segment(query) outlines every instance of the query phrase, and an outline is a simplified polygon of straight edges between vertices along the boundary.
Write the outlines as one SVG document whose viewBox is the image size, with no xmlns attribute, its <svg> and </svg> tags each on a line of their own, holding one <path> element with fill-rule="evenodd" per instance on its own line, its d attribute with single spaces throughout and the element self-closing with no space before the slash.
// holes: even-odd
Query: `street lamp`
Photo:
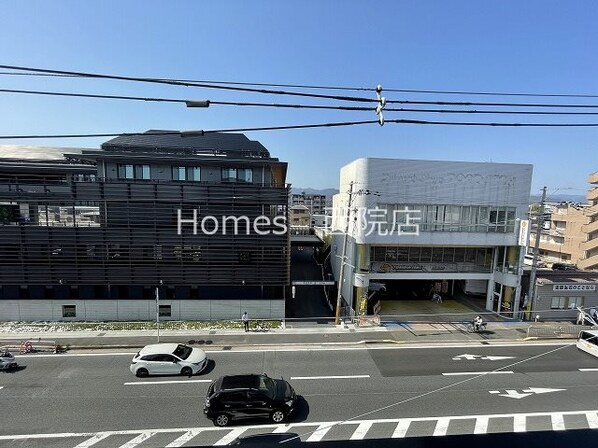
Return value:
<svg viewBox="0 0 598 448">
<path fill-rule="evenodd" d="M 162 280 L 159 281 L 159 286 L 156 286 L 155 291 L 156 309 L 156 313 L 157 333 L 157 341 L 159 344 L 160 340 L 160 328 L 159 307 L 159 287 L 164 284 Z"/>
</svg>

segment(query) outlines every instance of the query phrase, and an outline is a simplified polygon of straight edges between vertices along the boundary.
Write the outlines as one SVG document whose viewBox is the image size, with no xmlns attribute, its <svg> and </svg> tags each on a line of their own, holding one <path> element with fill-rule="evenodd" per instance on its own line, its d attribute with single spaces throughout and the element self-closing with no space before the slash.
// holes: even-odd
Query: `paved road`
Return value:
<svg viewBox="0 0 598 448">
<path fill-rule="evenodd" d="M 0 375 L 0 402 L 4 408 L 0 433 L 0 446 L 115 447 L 183 446 L 187 444 L 222 444 L 238 435 L 272 431 L 297 433 L 305 440 L 392 437 L 583 428 L 598 428 L 598 359 L 579 351 L 575 346 L 552 345 L 476 346 L 437 348 L 385 348 L 234 352 L 208 353 L 212 362 L 205 373 L 191 378 L 167 377 L 137 379 L 128 370 L 131 354 L 55 355 L 19 357 L 24 369 L 14 373 Z M 215 428 L 200 412 L 209 381 L 221 375 L 242 372 L 264 372 L 289 379 L 302 397 L 302 406 L 289 426 L 273 425 L 259 426 L 242 423 L 226 429 Z M 502 371 L 481 376 L 480 372 Z"/>
</svg>

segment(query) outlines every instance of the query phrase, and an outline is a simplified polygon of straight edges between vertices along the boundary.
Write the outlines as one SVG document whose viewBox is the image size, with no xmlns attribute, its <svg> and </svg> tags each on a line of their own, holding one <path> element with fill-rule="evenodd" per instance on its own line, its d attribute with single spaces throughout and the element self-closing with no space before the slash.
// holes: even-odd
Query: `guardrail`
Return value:
<svg viewBox="0 0 598 448">
<path fill-rule="evenodd" d="M 576 338 L 581 330 L 596 330 L 598 327 L 594 326 L 569 325 L 548 325 L 536 326 L 532 325 L 528 327 L 527 336 L 529 338 L 535 337 L 536 338 Z"/>
</svg>

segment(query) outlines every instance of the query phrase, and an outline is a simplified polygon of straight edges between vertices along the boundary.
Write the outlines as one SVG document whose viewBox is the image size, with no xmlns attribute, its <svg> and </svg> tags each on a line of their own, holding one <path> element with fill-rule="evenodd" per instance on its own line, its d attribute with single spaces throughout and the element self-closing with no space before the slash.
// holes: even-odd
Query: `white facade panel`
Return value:
<svg viewBox="0 0 598 448">
<path fill-rule="evenodd" d="M 70 300 L 66 301 L 52 300 L 0 300 L 0 321 L 156 321 L 156 300 Z M 239 320 L 244 310 L 248 312 L 250 319 L 284 319 L 285 305 L 284 300 L 213 300 L 161 300 L 159 305 L 171 305 L 171 317 L 161 316 L 160 321 L 173 320 Z M 62 305 L 76 305 L 76 317 L 68 318 L 62 318 Z"/>
</svg>

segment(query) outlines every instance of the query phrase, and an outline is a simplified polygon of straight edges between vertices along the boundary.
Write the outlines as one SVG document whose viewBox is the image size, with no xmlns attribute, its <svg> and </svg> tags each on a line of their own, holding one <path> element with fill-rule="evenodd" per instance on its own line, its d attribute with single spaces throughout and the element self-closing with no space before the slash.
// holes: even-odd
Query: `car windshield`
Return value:
<svg viewBox="0 0 598 448">
<path fill-rule="evenodd" d="M 191 355 L 193 348 L 182 344 L 181 344 L 180 343 L 174 351 L 173 354 L 181 359 L 185 360 Z"/>
<path fill-rule="evenodd" d="M 259 390 L 265 393 L 270 397 L 274 397 L 276 393 L 276 385 L 274 381 L 270 378 L 268 376 L 262 375 L 260 377 Z"/>
</svg>

